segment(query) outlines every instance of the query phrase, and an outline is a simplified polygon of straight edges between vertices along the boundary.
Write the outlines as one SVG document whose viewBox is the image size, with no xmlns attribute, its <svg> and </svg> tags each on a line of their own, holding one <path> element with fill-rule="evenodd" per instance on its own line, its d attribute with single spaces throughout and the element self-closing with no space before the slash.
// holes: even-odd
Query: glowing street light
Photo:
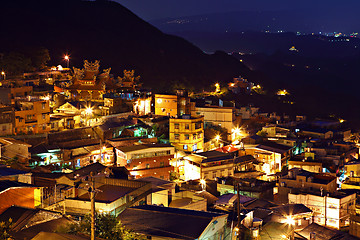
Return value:
<svg viewBox="0 0 360 240">
<path fill-rule="evenodd" d="M 2 79 L 5 80 L 6 79 L 6 75 L 5 71 L 1 71 Z"/>
<path fill-rule="evenodd" d="M 277 95 L 282 96 L 289 95 L 289 93 L 286 89 L 282 89 L 278 91 L 277 94 Z"/>
<path fill-rule="evenodd" d="M 215 138 L 216 141 L 220 141 L 221 138 L 220 135 L 216 135 Z"/>
<path fill-rule="evenodd" d="M 287 216 L 285 222 L 287 224 L 291 226 L 295 225 L 295 221 L 292 216 Z"/>
<path fill-rule="evenodd" d="M 239 137 L 240 139 L 241 135 L 241 129 L 238 127 L 236 127 L 231 130 L 232 134 L 232 141 L 238 140 Z"/>
<path fill-rule="evenodd" d="M 202 180 L 201 178 L 200 183 L 202 187 L 203 192 L 206 188 L 206 182 L 203 178 Z"/>
<path fill-rule="evenodd" d="M 218 93 L 219 91 L 220 93 L 220 84 L 218 83 L 215 84 L 216 90 L 214 91 Z"/>
<path fill-rule="evenodd" d="M 85 110 L 86 115 L 91 115 L 93 113 L 93 109 L 91 107 L 87 107 Z"/>
<path fill-rule="evenodd" d="M 69 68 L 69 62 L 70 58 L 69 55 L 65 55 L 64 58 L 67 63 L 67 68 Z"/>
</svg>

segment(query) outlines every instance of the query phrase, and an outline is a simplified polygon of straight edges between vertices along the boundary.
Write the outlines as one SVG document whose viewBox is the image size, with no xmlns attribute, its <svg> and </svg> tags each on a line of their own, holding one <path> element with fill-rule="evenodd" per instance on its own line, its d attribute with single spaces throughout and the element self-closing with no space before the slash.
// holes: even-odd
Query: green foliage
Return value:
<svg viewBox="0 0 360 240">
<path fill-rule="evenodd" d="M 44 48 L 40 48 L 38 49 L 34 49 L 30 54 L 32 60 L 32 64 L 36 71 L 37 70 L 42 70 L 46 69 L 48 61 L 50 60 L 50 55 L 48 49 Z"/>
<path fill-rule="evenodd" d="M 174 172 L 170 172 L 170 181 L 173 181 L 179 179 L 178 173 Z"/>
<path fill-rule="evenodd" d="M 263 137 L 263 138 L 267 137 L 268 133 L 267 135 L 267 132 L 263 131 L 259 131 L 258 133 L 257 131 L 257 135 Z"/>
<path fill-rule="evenodd" d="M 20 74 L 24 72 L 32 70 L 31 65 L 31 59 L 27 57 L 21 53 L 15 52 L 10 52 L 10 53 L 3 56 L 1 63 L 2 70 L 5 70 L 6 74 L 9 75 L 13 75 Z"/>
<path fill-rule="evenodd" d="M 12 239 L 10 235 L 10 232 L 12 228 L 13 224 L 11 217 L 8 221 L 4 222 L 0 222 L 0 240 L 8 240 Z"/>
<path fill-rule="evenodd" d="M 147 239 L 142 236 L 124 227 L 121 222 L 116 219 L 116 217 L 110 214 L 97 214 L 95 222 L 95 236 L 103 239 L 116 240 L 128 240 L 135 239 L 140 240 Z M 90 215 L 86 215 L 79 223 L 70 224 L 64 228 L 58 230 L 59 232 L 63 232 L 71 234 L 80 234 L 91 235 L 91 219 Z"/>
<path fill-rule="evenodd" d="M 228 134 L 227 129 L 220 126 L 214 125 L 207 125 L 204 132 L 206 138 L 210 139 L 214 139 L 217 135 L 221 135 L 220 136 L 222 140 L 226 140 Z"/>
<path fill-rule="evenodd" d="M 0 70 L 4 70 L 7 76 L 17 75 L 21 74 L 25 72 L 33 71 L 42 70 L 46 69 L 48 61 L 50 60 L 49 50 L 45 48 L 28 48 L 18 52 L 12 52 L 6 53 L 1 55 L 0 62 Z"/>
</svg>

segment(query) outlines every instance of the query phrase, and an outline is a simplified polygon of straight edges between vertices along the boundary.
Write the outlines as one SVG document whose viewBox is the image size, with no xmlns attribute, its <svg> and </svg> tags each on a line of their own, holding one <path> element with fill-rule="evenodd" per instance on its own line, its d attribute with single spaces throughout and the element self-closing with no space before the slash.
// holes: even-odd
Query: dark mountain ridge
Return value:
<svg viewBox="0 0 360 240">
<path fill-rule="evenodd" d="M 343 9 L 338 7 L 331 7 L 328 9 L 320 8 L 283 10 L 251 11 L 237 11 L 201 14 L 200 15 L 158 19 L 148 21 L 166 33 L 187 31 L 220 33 L 229 32 L 253 31 L 288 32 L 299 32 L 307 34 L 312 33 L 318 34 L 320 32 L 325 33 L 340 32 L 345 33 L 360 32 L 359 24 L 360 18 L 357 12 L 357 8 L 352 9 L 348 7 Z"/>
<path fill-rule="evenodd" d="M 54 0 L 50 1 L 39 0 L 35 1 L 11 0 L 2 3 L 2 13 L 0 17 L 0 27 L 3 36 L 0 40 L 0 52 L 21 51 L 24 47 L 39 46 L 49 49 L 53 64 L 65 63 L 62 58 L 66 52 L 71 55 L 70 66 L 81 67 L 83 59 L 100 60 L 102 68 L 112 67 L 112 74 L 121 75 L 123 69 L 134 69 L 137 74 L 141 75 L 144 86 L 162 90 L 168 90 L 175 85 L 179 87 L 184 86 L 196 88 L 205 88 L 217 81 L 230 81 L 234 76 L 250 74 L 250 70 L 234 58 L 224 53 L 218 52 L 212 55 L 204 54 L 201 50 L 182 38 L 165 34 L 141 19 L 127 9 L 115 2 L 109 1 Z"/>
</svg>

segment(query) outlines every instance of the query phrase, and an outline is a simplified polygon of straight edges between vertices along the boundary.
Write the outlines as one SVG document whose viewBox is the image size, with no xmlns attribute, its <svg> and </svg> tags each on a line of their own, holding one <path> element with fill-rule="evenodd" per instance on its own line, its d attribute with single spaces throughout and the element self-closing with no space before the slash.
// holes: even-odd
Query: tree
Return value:
<svg viewBox="0 0 360 240">
<path fill-rule="evenodd" d="M 97 214 L 95 221 L 95 235 L 100 238 L 112 240 L 135 240 L 133 239 L 141 240 L 145 240 L 146 238 L 136 233 L 122 225 L 120 221 L 118 221 L 114 215 L 108 214 Z M 91 219 L 90 215 L 86 215 L 79 223 L 75 223 L 67 225 L 64 229 L 59 229 L 59 232 L 63 232 L 71 234 L 81 234 L 90 235 L 91 229 Z"/>
<path fill-rule="evenodd" d="M 11 217 L 9 220 L 4 222 L 5 221 L 1 222 L 0 223 L 0 240 L 10 240 L 12 239 L 10 235 L 10 232 L 13 226 L 13 223 Z"/>
<path fill-rule="evenodd" d="M 14 75 L 24 73 L 24 72 L 32 70 L 31 65 L 31 59 L 27 57 L 21 53 L 15 52 L 11 52 L 3 57 L 1 64 L 2 66 L 2 70 L 6 70 L 7 75 Z"/>
<path fill-rule="evenodd" d="M 31 57 L 33 67 L 37 70 L 42 70 L 46 69 L 48 61 L 50 61 L 50 57 L 49 50 L 45 48 L 43 48 L 33 49 L 30 55 Z"/>
</svg>

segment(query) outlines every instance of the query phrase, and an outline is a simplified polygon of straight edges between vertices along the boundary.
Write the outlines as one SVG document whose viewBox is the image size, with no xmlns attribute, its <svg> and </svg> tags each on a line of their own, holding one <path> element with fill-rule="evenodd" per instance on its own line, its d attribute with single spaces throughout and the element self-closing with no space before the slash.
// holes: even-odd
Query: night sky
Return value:
<svg viewBox="0 0 360 240">
<path fill-rule="evenodd" d="M 360 1 L 356 0 L 346 0 L 342 1 L 326 0 L 258 0 L 179 0 L 116 0 L 145 20 L 155 19 L 169 17 L 190 16 L 194 15 L 219 12 L 237 11 L 248 10 L 290 10 L 313 9 L 314 15 L 319 14 L 319 17 L 324 16 L 332 16 L 336 17 L 341 15 L 340 21 L 343 16 L 357 14 L 358 10 L 360 7 Z"/>
</svg>

